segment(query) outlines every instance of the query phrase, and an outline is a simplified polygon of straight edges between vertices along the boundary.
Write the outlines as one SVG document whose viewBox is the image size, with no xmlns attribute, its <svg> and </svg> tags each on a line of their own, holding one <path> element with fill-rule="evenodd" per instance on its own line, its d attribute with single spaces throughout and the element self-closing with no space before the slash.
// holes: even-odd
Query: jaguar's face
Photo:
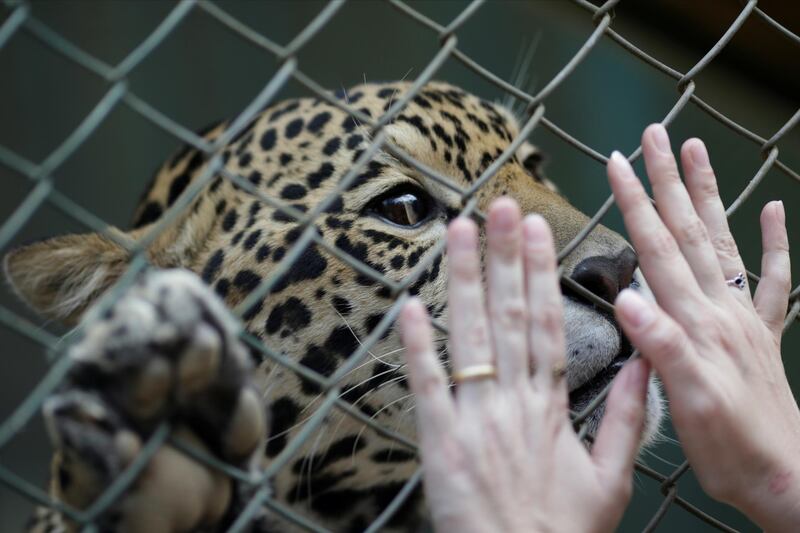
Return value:
<svg viewBox="0 0 800 533">
<path fill-rule="evenodd" d="M 430 266 L 409 290 L 423 298 L 432 314 L 446 323 L 446 256 L 440 261 L 427 257 L 445 238 L 447 224 L 467 203 L 458 191 L 427 176 L 399 158 L 384 152 L 379 159 L 384 166 L 378 175 L 349 191 L 345 205 L 352 210 L 352 228 L 347 235 L 355 245 L 366 244 L 369 264 L 400 283 L 428 260 Z M 385 131 L 388 139 L 405 153 L 446 177 L 463 191 L 473 186 L 487 167 L 506 149 L 520 128 L 509 112 L 449 86 L 433 86 L 422 92 Z M 614 377 L 633 350 L 610 313 L 565 289 L 564 301 L 567 348 L 567 380 L 572 410 L 581 411 Z M 540 172 L 540 152 L 525 141 L 493 177 L 476 191 L 477 208 L 485 211 L 492 200 L 504 194 L 517 200 L 524 213 L 541 213 L 551 225 L 558 249 L 564 248 L 588 223 L 588 218 L 569 204 Z M 630 245 L 618 234 L 598 225 L 563 261 L 564 274 L 610 303 L 623 288 L 631 287 L 649 295 L 649 289 L 638 271 L 636 257 Z M 402 84 L 392 92 L 383 87 L 357 87 L 350 92 L 359 95 L 359 105 L 376 117 L 387 107 L 387 103 L 403 94 Z M 643 443 L 655 436 L 663 413 L 661 392 L 655 379 L 651 379 L 648 397 L 648 419 Z M 371 351 L 386 363 L 399 366 L 403 363 L 402 349 L 394 332 Z M 596 431 L 603 412 L 602 406 L 587 418 L 591 433 Z M 353 309 L 374 306 L 377 302 L 360 299 Z M 392 403 L 392 397 L 383 397 L 383 403 Z M 332 232 L 331 241 L 341 237 Z"/>
</svg>

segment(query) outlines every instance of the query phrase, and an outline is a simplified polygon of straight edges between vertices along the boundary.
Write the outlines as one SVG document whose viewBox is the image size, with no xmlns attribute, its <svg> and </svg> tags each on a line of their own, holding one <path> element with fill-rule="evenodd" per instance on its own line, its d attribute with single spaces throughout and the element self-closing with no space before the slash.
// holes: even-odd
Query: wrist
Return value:
<svg viewBox="0 0 800 533">
<path fill-rule="evenodd" d="M 794 532 L 800 530 L 800 460 L 789 461 L 767 470 L 759 483 L 755 483 L 750 486 L 750 490 L 738 501 L 732 503 L 764 530 L 770 532 Z"/>
</svg>

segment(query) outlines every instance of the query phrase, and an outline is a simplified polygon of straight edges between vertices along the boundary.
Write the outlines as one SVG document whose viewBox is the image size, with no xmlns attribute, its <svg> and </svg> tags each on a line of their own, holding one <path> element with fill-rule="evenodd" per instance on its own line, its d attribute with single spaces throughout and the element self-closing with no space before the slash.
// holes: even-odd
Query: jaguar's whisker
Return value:
<svg viewBox="0 0 800 533">
<path fill-rule="evenodd" d="M 397 403 L 405 400 L 413 396 L 413 392 L 400 397 L 396 399 L 384 406 L 371 416 L 370 415 L 370 420 L 375 419 L 379 414 L 387 409 L 393 405 Z M 357 434 L 355 441 L 357 443 L 360 439 L 368 426 L 364 425 Z"/>
</svg>

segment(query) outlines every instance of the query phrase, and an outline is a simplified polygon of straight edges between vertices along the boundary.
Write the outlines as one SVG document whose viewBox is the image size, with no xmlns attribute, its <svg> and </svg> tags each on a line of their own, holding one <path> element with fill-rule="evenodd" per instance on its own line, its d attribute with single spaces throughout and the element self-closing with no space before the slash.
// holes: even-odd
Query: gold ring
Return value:
<svg viewBox="0 0 800 533">
<path fill-rule="evenodd" d="M 452 377 L 453 381 L 457 384 L 469 381 L 473 381 L 488 378 L 492 378 L 496 377 L 496 367 L 491 364 L 478 364 L 476 365 L 468 366 L 457 372 L 453 373 Z"/>
<path fill-rule="evenodd" d="M 567 373 L 567 368 L 565 362 L 562 361 L 555 364 L 552 368 L 552 375 L 553 379 L 557 381 L 565 377 Z"/>
</svg>

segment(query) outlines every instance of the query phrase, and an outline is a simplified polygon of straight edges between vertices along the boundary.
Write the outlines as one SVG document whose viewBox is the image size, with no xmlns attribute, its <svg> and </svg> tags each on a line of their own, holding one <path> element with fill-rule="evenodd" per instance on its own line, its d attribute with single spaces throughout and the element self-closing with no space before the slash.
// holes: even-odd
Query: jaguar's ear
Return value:
<svg viewBox="0 0 800 533">
<path fill-rule="evenodd" d="M 544 167 L 547 161 L 546 157 L 539 148 L 526 141 L 520 145 L 517 151 L 516 156 L 519 161 L 531 177 L 538 182 L 542 184 L 554 192 L 559 193 L 558 187 L 551 181 L 547 178 L 544 171 Z"/>
<path fill-rule="evenodd" d="M 101 234 L 85 234 L 60 236 L 18 248 L 7 254 L 4 260 L 4 267 L 6 278 L 16 293 L 30 306 L 44 315 L 71 324 L 77 322 L 84 310 L 90 305 L 120 277 L 128 265 L 129 252 L 124 246 Z M 111 230 L 122 240 L 130 237 L 118 230 Z"/>
</svg>

